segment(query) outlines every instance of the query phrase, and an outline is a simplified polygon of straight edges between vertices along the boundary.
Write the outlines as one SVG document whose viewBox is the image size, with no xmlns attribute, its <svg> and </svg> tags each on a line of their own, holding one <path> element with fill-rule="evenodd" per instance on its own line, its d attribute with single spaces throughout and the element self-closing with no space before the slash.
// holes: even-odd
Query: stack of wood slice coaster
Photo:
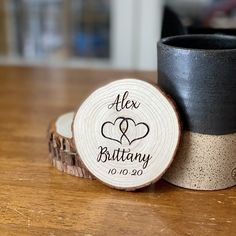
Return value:
<svg viewBox="0 0 236 236">
<path fill-rule="evenodd" d="M 74 115 L 74 111 L 60 116 L 58 119 L 52 121 L 49 126 L 48 133 L 49 156 L 52 164 L 55 167 L 59 170 L 68 174 L 76 176 L 85 178 L 94 179 L 93 175 L 88 171 L 81 161 L 76 152 L 73 144 L 71 128 L 72 123 Z"/>
</svg>

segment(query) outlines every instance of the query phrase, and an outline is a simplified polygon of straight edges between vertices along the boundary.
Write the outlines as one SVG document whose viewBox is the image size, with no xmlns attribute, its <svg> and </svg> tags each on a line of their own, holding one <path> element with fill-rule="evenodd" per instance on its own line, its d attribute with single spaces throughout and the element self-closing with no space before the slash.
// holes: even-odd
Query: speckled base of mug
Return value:
<svg viewBox="0 0 236 236">
<path fill-rule="evenodd" d="M 190 132 L 185 131 L 177 154 L 172 164 L 164 176 L 165 180 L 175 185 L 186 188 L 200 190 L 215 190 L 224 189 L 236 185 L 236 133 L 225 135 L 208 135 Z"/>
</svg>

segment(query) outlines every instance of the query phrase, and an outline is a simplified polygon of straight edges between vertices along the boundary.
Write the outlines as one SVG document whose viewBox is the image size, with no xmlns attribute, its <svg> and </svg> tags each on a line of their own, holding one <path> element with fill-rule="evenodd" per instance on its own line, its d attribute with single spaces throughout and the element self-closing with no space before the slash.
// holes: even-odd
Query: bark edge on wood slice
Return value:
<svg viewBox="0 0 236 236">
<path fill-rule="evenodd" d="M 48 130 L 48 135 L 49 155 L 51 164 L 59 170 L 66 173 L 74 176 L 86 178 L 90 179 L 94 179 L 93 175 L 89 172 L 81 161 L 75 149 L 73 144 L 71 127 L 74 115 L 74 112 L 70 112 L 60 116 L 56 119 L 50 122 Z"/>
<path fill-rule="evenodd" d="M 122 79 L 117 81 L 110 83 L 94 91 L 82 104 L 74 116 L 74 120 L 72 125 L 72 129 L 75 147 L 82 161 L 88 170 L 99 180 L 110 187 L 122 190 L 131 191 L 147 186 L 159 180 L 168 168 L 173 160 L 180 142 L 181 130 L 181 122 L 175 104 L 170 97 L 163 92 L 158 86 L 136 79 Z"/>
</svg>

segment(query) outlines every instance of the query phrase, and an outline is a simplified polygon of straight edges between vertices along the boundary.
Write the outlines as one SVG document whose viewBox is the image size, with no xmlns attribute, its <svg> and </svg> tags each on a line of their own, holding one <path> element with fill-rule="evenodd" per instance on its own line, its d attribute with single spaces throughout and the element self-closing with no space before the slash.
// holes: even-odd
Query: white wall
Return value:
<svg viewBox="0 0 236 236">
<path fill-rule="evenodd" d="M 129 69 L 152 70 L 156 70 L 157 64 L 157 59 L 156 44 L 160 37 L 162 20 L 163 6 L 163 0 L 112 0 L 112 26 L 111 37 L 112 41 L 111 45 L 112 57 L 112 67 L 116 68 Z"/>
</svg>

